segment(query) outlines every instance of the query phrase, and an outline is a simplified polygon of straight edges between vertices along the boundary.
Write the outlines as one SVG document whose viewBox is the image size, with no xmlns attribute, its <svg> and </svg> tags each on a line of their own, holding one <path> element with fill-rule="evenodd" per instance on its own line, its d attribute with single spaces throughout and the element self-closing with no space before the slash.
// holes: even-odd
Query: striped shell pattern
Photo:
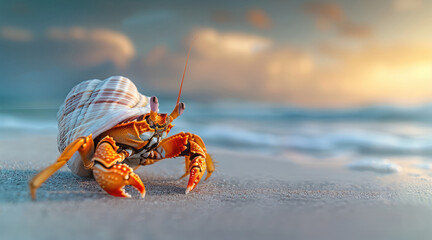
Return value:
<svg viewBox="0 0 432 240">
<path fill-rule="evenodd" d="M 60 108 L 57 114 L 58 124 L 58 134 L 57 141 L 60 153 L 72 142 L 79 137 L 93 134 L 93 138 L 106 131 L 126 119 L 136 117 L 150 112 L 149 98 L 139 93 L 135 85 L 127 78 L 119 76 L 114 76 L 103 80 L 99 80 L 95 79 L 82 82 L 74 87 L 67 96 L 64 103 Z M 80 176 L 91 176 L 91 171 L 85 169 L 77 152 L 68 162 L 68 167 L 76 174 Z"/>
</svg>

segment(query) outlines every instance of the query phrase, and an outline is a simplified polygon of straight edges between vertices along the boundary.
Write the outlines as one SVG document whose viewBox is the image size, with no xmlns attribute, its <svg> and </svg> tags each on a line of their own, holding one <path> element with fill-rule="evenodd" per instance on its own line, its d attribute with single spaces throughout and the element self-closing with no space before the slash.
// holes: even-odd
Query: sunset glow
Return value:
<svg viewBox="0 0 432 240">
<path fill-rule="evenodd" d="M 59 96 L 67 90 L 67 86 L 87 78 L 123 75 L 139 79 L 138 85 L 151 87 L 155 92 L 175 92 L 177 84 L 173 84 L 181 73 L 188 47 L 194 41 L 184 94 L 193 96 L 205 89 L 218 98 L 239 98 L 315 107 L 335 107 L 371 104 L 420 104 L 432 101 L 432 30 L 427 23 L 431 21 L 432 1 L 363 1 L 356 3 L 341 0 L 332 2 L 316 1 L 296 1 L 272 3 L 237 3 L 230 8 L 208 6 L 202 5 L 193 15 L 183 6 L 154 5 L 150 10 L 138 3 L 125 6 L 114 13 L 110 12 L 111 20 L 107 21 L 106 15 L 89 10 L 84 7 L 79 17 L 68 15 L 60 5 L 53 5 L 53 16 L 63 16 L 43 21 L 30 20 L 49 16 L 43 7 L 29 3 L 24 4 L 26 11 L 20 12 L 13 3 L 7 1 L 0 4 L 0 46 L 2 53 L 0 60 L 2 74 L 16 80 L 5 84 L 9 87 L 20 89 L 21 93 L 3 92 L 4 99 L 15 99 L 23 95 L 30 98 L 49 97 L 40 86 L 48 85 L 61 80 Z M 36 84 L 30 76 L 31 71 L 37 73 L 40 78 Z M 89 18 L 93 19 L 90 27 L 85 21 Z"/>
</svg>

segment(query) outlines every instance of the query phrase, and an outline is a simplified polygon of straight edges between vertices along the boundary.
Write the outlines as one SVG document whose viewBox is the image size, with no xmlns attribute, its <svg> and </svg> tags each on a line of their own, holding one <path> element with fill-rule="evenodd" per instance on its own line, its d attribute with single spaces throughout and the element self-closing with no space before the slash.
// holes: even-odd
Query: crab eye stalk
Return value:
<svg viewBox="0 0 432 240">
<path fill-rule="evenodd" d="M 150 107 L 151 109 L 150 114 L 150 118 L 153 122 L 156 121 L 156 117 L 158 112 L 158 107 L 159 105 L 157 97 L 154 96 L 150 98 Z"/>
<path fill-rule="evenodd" d="M 180 102 L 180 103 L 176 105 L 174 109 L 170 115 L 170 119 L 171 121 L 175 119 L 183 113 L 185 109 L 185 104 L 182 102 Z"/>
</svg>

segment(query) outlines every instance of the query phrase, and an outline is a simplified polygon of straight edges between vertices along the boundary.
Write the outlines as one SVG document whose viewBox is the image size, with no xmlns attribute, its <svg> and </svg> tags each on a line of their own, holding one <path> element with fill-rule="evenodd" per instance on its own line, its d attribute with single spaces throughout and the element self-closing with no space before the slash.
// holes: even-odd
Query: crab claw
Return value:
<svg viewBox="0 0 432 240">
<path fill-rule="evenodd" d="M 203 176 L 206 169 L 205 159 L 203 157 L 199 156 L 198 156 L 191 161 L 191 164 L 190 175 L 187 187 L 185 193 L 187 194 L 195 188 Z"/>
<path fill-rule="evenodd" d="M 116 164 L 109 168 L 105 168 L 102 164 L 96 163 L 93 170 L 93 174 L 96 180 L 103 190 L 104 190 L 111 195 L 119 197 L 130 197 L 132 196 L 125 192 L 124 186 L 131 185 L 137 189 L 140 193 L 143 199 L 145 195 L 145 189 L 144 185 L 138 175 L 134 173 L 132 168 L 125 164 Z"/>
</svg>

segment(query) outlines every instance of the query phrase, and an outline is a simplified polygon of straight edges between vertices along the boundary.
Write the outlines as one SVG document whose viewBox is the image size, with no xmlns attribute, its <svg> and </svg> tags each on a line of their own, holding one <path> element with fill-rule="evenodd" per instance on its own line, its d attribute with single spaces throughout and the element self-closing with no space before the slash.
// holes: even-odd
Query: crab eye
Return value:
<svg viewBox="0 0 432 240">
<path fill-rule="evenodd" d="M 185 108 L 185 105 L 182 101 L 180 104 L 179 102 L 178 112 L 179 116 L 184 112 Z"/>
<path fill-rule="evenodd" d="M 153 96 L 152 98 L 151 96 L 150 103 L 151 111 L 156 112 L 158 112 L 158 107 L 159 105 L 157 97 Z"/>
</svg>

